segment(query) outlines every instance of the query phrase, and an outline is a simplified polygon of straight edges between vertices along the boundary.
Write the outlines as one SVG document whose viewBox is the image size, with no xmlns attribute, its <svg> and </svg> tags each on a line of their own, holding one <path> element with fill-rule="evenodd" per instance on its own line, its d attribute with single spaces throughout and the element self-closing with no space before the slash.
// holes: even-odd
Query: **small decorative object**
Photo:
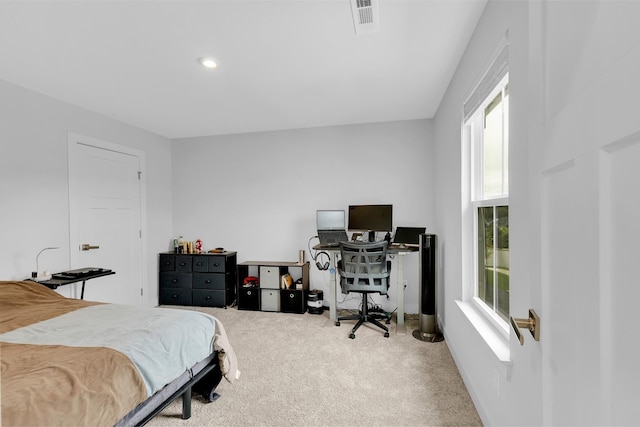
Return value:
<svg viewBox="0 0 640 427">
<path fill-rule="evenodd" d="M 246 287 L 257 287 L 259 282 L 259 281 L 258 277 L 254 276 L 248 276 L 244 278 L 243 282 L 243 286 Z"/>
<path fill-rule="evenodd" d="M 284 274 L 281 278 L 281 289 L 290 289 L 293 282 L 292 277 L 290 274 Z"/>
<path fill-rule="evenodd" d="M 195 247 L 197 255 L 202 253 L 202 242 L 199 238 L 198 240 L 197 238 Z"/>
</svg>

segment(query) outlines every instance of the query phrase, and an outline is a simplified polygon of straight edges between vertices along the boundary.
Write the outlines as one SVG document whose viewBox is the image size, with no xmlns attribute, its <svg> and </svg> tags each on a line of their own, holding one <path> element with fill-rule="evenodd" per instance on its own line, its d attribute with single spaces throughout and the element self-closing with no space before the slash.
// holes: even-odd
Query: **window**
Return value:
<svg viewBox="0 0 640 427">
<path fill-rule="evenodd" d="M 467 277 L 473 277 L 473 299 L 481 309 L 503 332 L 508 333 L 509 303 L 509 142 L 509 97 L 508 46 L 505 41 L 498 50 L 487 71 L 465 103 L 464 108 L 464 132 L 469 160 L 462 163 L 469 169 L 467 182 L 462 184 L 469 187 L 462 193 L 467 195 L 465 218 L 473 224 L 465 229 L 469 235 L 465 242 L 474 247 L 469 262 L 464 265 L 474 272 Z"/>
<path fill-rule="evenodd" d="M 476 287 L 475 296 L 502 319 L 508 322 L 509 312 L 509 270 L 508 169 L 508 74 L 500 83 L 484 104 L 471 119 L 472 177 L 472 198 L 471 203 L 474 213 L 476 276 Z"/>
</svg>

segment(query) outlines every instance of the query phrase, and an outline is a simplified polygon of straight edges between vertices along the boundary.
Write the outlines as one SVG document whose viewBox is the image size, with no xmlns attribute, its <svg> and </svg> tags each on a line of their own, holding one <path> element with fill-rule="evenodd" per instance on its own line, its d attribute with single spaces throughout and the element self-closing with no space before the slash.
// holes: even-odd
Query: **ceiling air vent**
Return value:
<svg viewBox="0 0 640 427">
<path fill-rule="evenodd" d="M 355 30 L 357 35 L 365 33 L 374 32 L 379 30 L 378 0 L 350 0 Z"/>
</svg>

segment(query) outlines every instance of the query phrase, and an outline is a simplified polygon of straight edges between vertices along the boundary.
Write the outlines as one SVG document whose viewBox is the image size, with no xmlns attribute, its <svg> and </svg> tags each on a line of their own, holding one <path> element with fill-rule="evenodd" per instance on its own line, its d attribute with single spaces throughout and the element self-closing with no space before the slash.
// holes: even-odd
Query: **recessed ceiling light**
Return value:
<svg viewBox="0 0 640 427">
<path fill-rule="evenodd" d="M 217 63 L 216 62 L 212 57 L 205 56 L 200 58 L 199 61 L 204 67 L 212 69 L 217 67 Z"/>
</svg>

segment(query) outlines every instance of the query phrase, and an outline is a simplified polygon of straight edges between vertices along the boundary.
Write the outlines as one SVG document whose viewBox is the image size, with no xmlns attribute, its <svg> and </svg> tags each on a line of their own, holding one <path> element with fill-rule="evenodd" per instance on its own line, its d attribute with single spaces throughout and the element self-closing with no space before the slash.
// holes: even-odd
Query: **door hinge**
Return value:
<svg viewBox="0 0 640 427">
<path fill-rule="evenodd" d="M 139 180 L 141 179 L 142 171 L 138 171 L 137 174 L 138 174 L 138 178 Z"/>
<path fill-rule="evenodd" d="M 142 230 L 139 230 L 139 237 L 142 238 Z"/>
<path fill-rule="evenodd" d="M 143 296 L 143 288 L 141 288 L 140 291 L 141 296 Z"/>
</svg>

